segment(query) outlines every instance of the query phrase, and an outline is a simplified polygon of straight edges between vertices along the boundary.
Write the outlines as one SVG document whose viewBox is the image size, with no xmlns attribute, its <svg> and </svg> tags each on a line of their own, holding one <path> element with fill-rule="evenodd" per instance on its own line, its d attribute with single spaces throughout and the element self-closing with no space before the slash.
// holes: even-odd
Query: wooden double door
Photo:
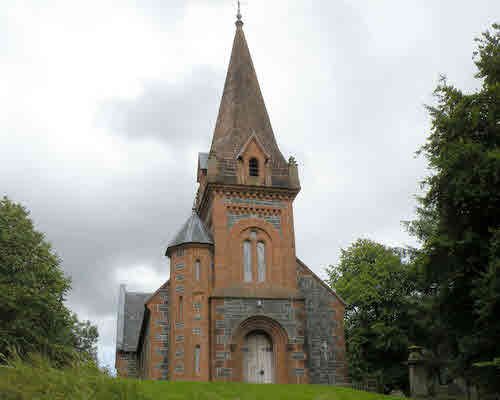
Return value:
<svg viewBox="0 0 500 400">
<path fill-rule="evenodd" d="M 249 334 L 245 340 L 245 354 L 243 362 L 243 366 L 245 381 L 251 383 L 274 383 L 274 358 L 272 342 L 267 334 L 257 331 Z"/>
</svg>

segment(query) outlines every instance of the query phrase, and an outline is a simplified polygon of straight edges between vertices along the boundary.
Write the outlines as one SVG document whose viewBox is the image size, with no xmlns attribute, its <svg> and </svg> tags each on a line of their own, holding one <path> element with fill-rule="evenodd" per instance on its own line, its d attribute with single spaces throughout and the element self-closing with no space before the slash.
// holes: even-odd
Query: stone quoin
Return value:
<svg viewBox="0 0 500 400">
<path fill-rule="evenodd" d="M 170 261 L 170 278 L 153 293 L 127 292 L 124 285 L 120 286 L 115 367 L 119 376 L 172 381 L 238 381 L 262 383 L 346 384 L 346 364 L 343 319 L 345 304 L 335 292 L 298 259 L 295 250 L 293 202 L 300 190 L 297 162 L 291 157 L 287 162 L 278 147 L 264 102 L 243 30 L 243 23 L 238 15 L 231 57 L 211 146 L 208 153 L 199 153 L 197 169 L 198 190 L 191 215 L 167 247 L 166 254 Z"/>
</svg>

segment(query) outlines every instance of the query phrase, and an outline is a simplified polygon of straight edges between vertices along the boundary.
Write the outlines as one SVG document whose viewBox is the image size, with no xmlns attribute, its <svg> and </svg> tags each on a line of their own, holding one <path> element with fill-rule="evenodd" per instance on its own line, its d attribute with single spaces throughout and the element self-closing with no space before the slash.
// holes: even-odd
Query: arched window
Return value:
<svg viewBox="0 0 500 400">
<path fill-rule="evenodd" d="M 201 350 L 200 345 L 196 345 L 195 350 L 194 358 L 195 364 L 195 373 L 198 374 L 200 373 L 200 356 Z"/>
<path fill-rule="evenodd" d="M 196 280 L 200 280 L 200 260 L 196 260 L 195 265 L 195 278 Z"/>
<path fill-rule="evenodd" d="M 251 176 L 258 177 L 259 175 L 259 163 L 257 159 L 255 158 L 251 158 L 249 161 L 249 175 Z"/>
<path fill-rule="evenodd" d="M 252 280 L 252 268 L 251 243 L 249 240 L 245 240 L 243 244 L 243 248 L 244 268 L 244 281 L 247 282 L 251 282 Z"/>
<path fill-rule="evenodd" d="M 258 270 L 258 278 L 259 282 L 264 282 L 266 278 L 266 272 L 265 251 L 265 243 L 261 241 L 257 243 L 257 248 Z"/>
<path fill-rule="evenodd" d="M 267 263 L 271 260 L 270 256 L 273 252 L 268 249 L 272 248 L 270 235 L 263 229 L 256 227 L 249 227 L 241 232 L 242 247 L 242 259 L 243 273 L 243 282 L 255 282 L 262 283 L 269 279 L 272 273 L 268 273 L 268 268 Z M 271 266 L 269 266 L 269 270 L 271 271 Z"/>
</svg>

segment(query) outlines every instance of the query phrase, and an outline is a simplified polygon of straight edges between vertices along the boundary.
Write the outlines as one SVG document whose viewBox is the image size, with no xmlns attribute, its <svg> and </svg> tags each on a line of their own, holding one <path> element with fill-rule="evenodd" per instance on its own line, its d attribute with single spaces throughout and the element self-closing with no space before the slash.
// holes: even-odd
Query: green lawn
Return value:
<svg viewBox="0 0 500 400">
<path fill-rule="evenodd" d="M 44 362 L 34 366 L 16 362 L 10 367 L 0 367 L 0 400 L 25 400 L 29 399 L 50 400 L 81 400 L 86 399 L 101 400 L 162 400 L 173 399 L 242 400 L 265 399 L 278 400 L 282 399 L 293 400 L 314 399 L 318 400 L 389 399 L 396 400 L 397 398 L 343 388 L 311 385 L 260 385 L 236 383 L 205 383 L 145 381 L 109 377 L 91 368 L 82 367 L 69 369 L 63 371 L 54 369 Z"/>
<path fill-rule="evenodd" d="M 381 399 L 398 399 L 395 397 L 390 397 L 378 394 L 363 392 L 345 388 L 313 385 L 264 385 L 237 383 L 202 383 L 180 382 L 173 383 L 163 382 L 149 382 L 144 387 L 146 393 L 154 399 L 191 399 L 195 400 L 200 399 L 215 400 L 224 399 L 253 400 L 260 399 L 283 400 L 302 400 L 309 399 L 324 400 L 328 399 L 337 400 L 351 400 L 358 399 L 362 400 Z"/>
</svg>

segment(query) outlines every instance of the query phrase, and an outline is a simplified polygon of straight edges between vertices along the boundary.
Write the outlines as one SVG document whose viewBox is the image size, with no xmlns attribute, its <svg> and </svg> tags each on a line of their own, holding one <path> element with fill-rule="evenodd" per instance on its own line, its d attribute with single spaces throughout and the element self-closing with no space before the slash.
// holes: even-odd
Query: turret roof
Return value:
<svg viewBox="0 0 500 400">
<path fill-rule="evenodd" d="M 196 212 L 193 213 L 182 227 L 175 236 L 173 240 L 169 243 L 168 248 L 170 248 L 182 244 L 190 243 L 213 244 L 213 240 L 212 236 L 205 226 L 202 220 L 201 220 Z"/>
</svg>

